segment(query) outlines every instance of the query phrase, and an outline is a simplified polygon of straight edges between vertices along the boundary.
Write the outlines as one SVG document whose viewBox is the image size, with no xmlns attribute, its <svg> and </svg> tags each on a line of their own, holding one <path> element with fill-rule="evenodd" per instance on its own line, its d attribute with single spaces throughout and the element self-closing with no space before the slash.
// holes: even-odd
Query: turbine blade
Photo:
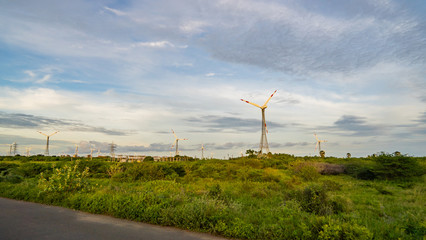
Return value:
<svg viewBox="0 0 426 240">
<path fill-rule="evenodd" d="M 317 142 L 315 147 L 315 151 L 317 148 L 319 143 Z"/>
<path fill-rule="evenodd" d="M 49 137 L 54 135 L 58 133 L 60 131 L 57 131 L 55 132 L 50 135 L 49 136 Z"/>
<path fill-rule="evenodd" d="M 173 129 L 171 129 L 173 134 L 177 140 L 177 137 Z"/>
<path fill-rule="evenodd" d="M 315 132 L 314 135 L 317 141 L 319 141 L 318 137 L 317 136 Z"/>
<path fill-rule="evenodd" d="M 268 132 L 267 126 L 265 121 L 265 128 L 267 134 Z"/>
<path fill-rule="evenodd" d="M 275 90 L 268 99 L 263 105 L 264 106 L 268 105 L 267 104 L 273 96 L 277 91 L 278 90 Z"/>
<path fill-rule="evenodd" d="M 172 149 L 174 147 L 176 143 L 179 139 L 176 138 L 171 147 Z"/>
<path fill-rule="evenodd" d="M 259 105 L 248 101 L 243 99 L 240 99 L 240 100 L 252 105 L 260 108 L 262 107 L 260 106 Z"/>
<path fill-rule="evenodd" d="M 45 136 L 49 136 L 47 134 L 40 132 L 42 131 L 36 131 L 39 133 Z"/>
</svg>

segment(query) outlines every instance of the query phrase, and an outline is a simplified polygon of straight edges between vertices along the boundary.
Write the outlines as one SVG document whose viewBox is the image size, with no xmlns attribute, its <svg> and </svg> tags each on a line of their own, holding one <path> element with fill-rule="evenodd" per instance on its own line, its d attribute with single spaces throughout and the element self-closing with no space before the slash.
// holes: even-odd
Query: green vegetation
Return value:
<svg viewBox="0 0 426 240">
<path fill-rule="evenodd" d="M 285 154 L 276 154 L 266 158 L 256 158 L 254 150 L 249 157 L 226 160 L 205 160 L 181 162 L 165 162 L 119 163 L 96 159 L 63 159 L 59 157 L 0 157 L 0 196 L 61 206 L 99 214 L 104 214 L 127 219 L 215 234 L 240 239 L 423 239 L 426 234 L 425 207 L 425 176 L 426 158 L 384 154 L 367 158 L 297 157 Z"/>
</svg>

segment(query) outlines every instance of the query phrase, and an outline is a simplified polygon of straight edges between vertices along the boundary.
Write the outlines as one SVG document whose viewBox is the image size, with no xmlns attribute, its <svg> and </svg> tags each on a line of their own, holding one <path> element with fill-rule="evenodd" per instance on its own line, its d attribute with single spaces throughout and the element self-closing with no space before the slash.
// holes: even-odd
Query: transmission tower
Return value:
<svg viewBox="0 0 426 240">
<path fill-rule="evenodd" d="M 112 160 L 116 159 L 115 158 L 115 151 L 117 147 L 117 145 L 112 142 L 113 143 L 109 144 L 110 148 L 110 152 Z"/>
<path fill-rule="evenodd" d="M 16 156 L 17 152 L 17 147 L 18 145 L 15 141 L 12 145 L 13 156 Z"/>
<path fill-rule="evenodd" d="M 26 156 L 29 157 L 30 155 L 30 150 L 33 148 L 29 147 L 26 147 Z"/>
</svg>

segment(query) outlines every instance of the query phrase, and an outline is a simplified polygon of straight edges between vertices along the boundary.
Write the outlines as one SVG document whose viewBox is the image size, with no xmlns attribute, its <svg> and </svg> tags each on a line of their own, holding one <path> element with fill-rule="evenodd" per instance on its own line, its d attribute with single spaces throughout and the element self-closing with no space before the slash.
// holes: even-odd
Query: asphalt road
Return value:
<svg viewBox="0 0 426 240">
<path fill-rule="evenodd" d="M 117 240 L 122 239 L 131 240 L 135 239 L 150 240 L 225 240 L 208 234 L 195 233 L 168 227 L 164 227 L 114 218 L 107 216 L 91 214 L 64 208 L 8 199 L 4 198 L 0 198 L 0 239 L 5 240 L 14 239 L 18 240 L 25 239 L 49 240 L 58 239 L 65 240 L 69 239 L 76 240 L 80 239 L 85 240 Z"/>
</svg>

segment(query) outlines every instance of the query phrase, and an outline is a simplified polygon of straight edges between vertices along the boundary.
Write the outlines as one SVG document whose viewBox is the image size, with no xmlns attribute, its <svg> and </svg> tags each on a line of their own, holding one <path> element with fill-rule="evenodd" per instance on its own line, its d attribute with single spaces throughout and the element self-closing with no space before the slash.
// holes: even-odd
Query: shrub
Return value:
<svg viewBox="0 0 426 240">
<path fill-rule="evenodd" d="M 70 165 L 66 165 L 61 168 L 55 168 L 52 175 L 48 178 L 45 177 L 43 173 L 40 174 L 40 178 L 38 184 L 38 185 L 42 192 L 55 192 L 59 193 L 66 192 L 71 192 L 81 190 L 88 190 L 90 189 L 87 183 L 87 178 L 89 174 L 89 168 L 86 168 L 82 173 L 78 169 L 78 162 Z"/>
<path fill-rule="evenodd" d="M 413 178 L 411 177 L 419 176 L 423 175 L 425 172 L 424 168 L 419 164 L 415 158 L 406 156 L 395 156 L 387 154 L 382 154 L 375 158 L 377 165 L 376 169 L 374 171 L 377 176 L 381 179 L 392 180 L 407 180 Z"/>
<path fill-rule="evenodd" d="M 335 181 L 331 180 L 324 180 L 323 182 L 322 180 L 323 187 L 324 187 L 326 191 L 340 191 L 342 186 L 343 185 Z"/>
<path fill-rule="evenodd" d="M 219 198 L 222 192 L 222 190 L 219 184 L 213 184 L 215 185 L 211 186 L 208 192 L 208 196 L 212 198 Z"/>
<path fill-rule="evenodd" d="M 124 171 L 124 169 L 121 163 L 117 162 L 112 164 L 111 164 L 107 170 L 107 174 L 108 174 L 110 178 L 115 178 L 116 176 Z"/>
<path fill-rule="evenodd" d="M 83 160 L 79 161 L 78 167 L 79 171 L 83 171 L 87 168 L 89 168 L 89 176 L 105 177 L 107 176 L 107 172 L 109 168 L 110 163 L 105 161 L 97 160 L 99 159 L 95 159 L 93 160 Z"/>
<path fill-rule="evenodd" d="M 17 170 L 23 177 L 35 177 L 39 175 L 41 173 L 47 171 L 52 170 L 52 166 L 51 164 L 37 163 L 22 163 Z"/>
<path fill-rule="evenodd" d="M 293 166 L 293 170 L 297 177 L 298 176 L 307 181 L 313 181 L 317 180 L 320 176 L 319 172 L 320 170 L 318 166 L 318 164 L 311 162 L 298 162 Z"/>
<path fill-rule="evenodd" d="M 0 163 L 0 173 L 6 170 L 15 168 L 19 167 L 19 165 L 14 163 Z"/>
<path fill-rule="evenodd" d="M 342 223 L 335 221 L 330 221 L 329 223 L 322 226 L 322 230 L 320 231 L 318 239 L 323 240 L 335 240 L 333 239 L 340 240 L 365 240 L 372 239 L 373 235 L 367 228 L 363 226 L 359 226 L 358 224 L 354 223 L 350 223 L 346 222 Z"/>
<path fill-rule="evenodd" d="M 323 215 L 332 213 L 332 209 L 330 205 L 328 200 L 327 191 L 322 185 L 316 184 L 311 184 L 302 190 L 298 192 L 297 197 L 302 209 L 307 212 L 315 213 L 316 214 Z"/>
<path fill-rule="evenodd" d="M 0 173 L 0 182 L 21 183 L 23 181 L 23 177 L 14 173 L 13 171 L 4 171 Z"/>
<path fill-rule="evenodd" d="M 282 178 L 282 174 L 279 170 L 271 168 L 265 168 L 263 172 L 262 179 L 263 181 L 274 182 L 279 182 Z"/>
<path fill-rule="evenodd" d="M 337 214 L 340 213 L 347 213 L 351 211 L 352 209 L 353 204 L 351 200 L 347 198 L 342 196 L 336 195 L 337 196 L 332 196 L 329 201 L 330 204 L 333 211 L 333 213 Z"/>
<path fill-rule="evenodd" d="M 135 163 L 131 165 L 125 170 L 124 175 L 127 179 L 132 181 L 139 180 L 149 181 L 150 180 L 155 180 L 164 179 L 165 174 L 164 174 L 163 170 L 158 164 L 146 163 Z"/>
</svg>

